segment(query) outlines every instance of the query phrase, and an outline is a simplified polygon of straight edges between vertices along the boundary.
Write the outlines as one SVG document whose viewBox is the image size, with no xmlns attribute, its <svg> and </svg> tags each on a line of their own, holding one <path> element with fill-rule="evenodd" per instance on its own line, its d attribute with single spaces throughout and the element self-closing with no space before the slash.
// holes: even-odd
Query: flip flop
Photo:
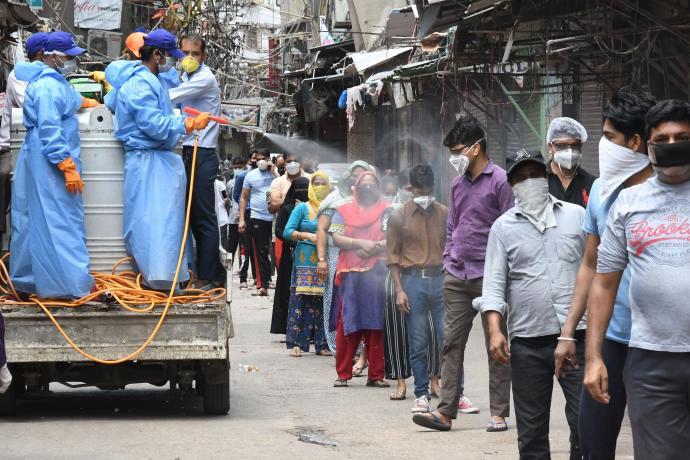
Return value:
<svg viewBox="0 0 690 460">
<path fill-rule="evenodd" d="M 487 424 L 486 431 L 489 432 L 501 432 L 506 431 L 508 430 L 508 426 L 506 422 L 505 421 L 501 422 L 496 422 L 492 420 Z"/>
<path fill-rule="evenodd" d="M 253 296 L 260 297 L 267 297 L 268 295 L 268 293 L 266 292 L 260 291 L 262 290 L 257 290 L 257 291 L 252 293 L 251 295 Z"/>
<path fill-rule="evenodd" d="M 336 387 L 347 387 L 348 385 L 348 381 L 343 379 L 336 379 L 334 382 L 333 386 Z"/>
<path fill-rule="evenodd" d="M 353 377 L 360 377 L 364 376 L 363 371 L 368 368 L 368 364 L 363 367 L 360 368 L 357 364 L 355 364 L 352 369 L 352 373 Z"/>
<path fill-rule="evenodd" d="M 439 431 L 448 431 L 452 428 L 450 424 L 446 424 L 436 415 L 432 413 L 421 413 L 419 414 L 415 414 L 412 419 L 414 423 L 425 428 L 431 429 Z"/>
<path fill-rule="evenodd" d="M 390 400 L 394 401 L 405 400 L 406 398 L 406 390 L 401 391 L 397 391 L 390 394 Z"/>
<path fill-rule="evenodd" d="M 384 380 L 373 380 L 375 381 L 369 380 L 371 381 L 367 381 L 366 385 L 367 387 L 384 388 L 389 388 L 390 384 Z"/>
</svg>

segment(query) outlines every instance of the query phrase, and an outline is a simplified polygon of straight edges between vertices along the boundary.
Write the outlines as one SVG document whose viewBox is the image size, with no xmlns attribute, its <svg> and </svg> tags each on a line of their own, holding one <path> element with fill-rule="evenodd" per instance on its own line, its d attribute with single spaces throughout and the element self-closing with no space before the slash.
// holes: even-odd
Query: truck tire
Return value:
<svg viewBox="0 0 690 460">
<path fill-rule="evenodd" d="M 209 415 L 224 415 L 228 413 L 230 408 L 230 382 L 229 369 L 224 371 L 224 372 L 220 382 L 212 384 L 204 381 L 203 388 L 203 400 L 204 412 Z"/>
<path fill-rule="evenodd" d="M 4 394 L 0 394 L 0 416 L 11 416 L 15 414 L 16 404 L 16 393 L 15 382 L 13 381 L 10 386 Z"/>
</svg>

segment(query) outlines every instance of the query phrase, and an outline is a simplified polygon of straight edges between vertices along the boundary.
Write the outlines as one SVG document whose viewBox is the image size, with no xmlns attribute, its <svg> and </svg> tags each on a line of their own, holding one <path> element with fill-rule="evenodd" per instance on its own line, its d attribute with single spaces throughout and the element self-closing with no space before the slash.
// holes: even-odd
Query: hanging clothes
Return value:
<svg viewBox="0 0 690 460">
<path fill-rule="evenodd" d="M 79 127 L 76 115 L 82 104 L 82 97 L 59 73 L 42 62 L 38 61 L 31 63 L 19 63 L 14 67 L 17 79 L 29 82 L 25 95 L 23 115 L 27 133 L 17 161 L 12 188 L 12 230 L 10 276 L 16 290 L 27 293 L 35 293 L 44 298 L 77 298 L 87 295 L 93 287 L 93 278 L 89 273 L 89 257 L 86 245 L 82 195 L 67 192 L 64 175 L 57 166 L 70 156 L 81 171 L 80 154 Z"/>
<path fill-rule="evenodd" d="M 155 75 L 138 61 L 117 61 L 106 67 L 106 77 L 117 92 L 114 102 L 116 124 L 116 137 L 123 142 L 125 150 L 124 207 L 123 225 L 125 246 L 142 275 L 146 285 L 154 289 L 168 289 L 175 273 L 183 234 L 185 214 L 186 177 L 182 158 L 172 151 L 185 131 L 184 118 L 173 114 L 168 92 Z M 186 269 L 189 263 L 186 250 L 178 281 L 183 282 L 190 279 Z"/>
</svg>

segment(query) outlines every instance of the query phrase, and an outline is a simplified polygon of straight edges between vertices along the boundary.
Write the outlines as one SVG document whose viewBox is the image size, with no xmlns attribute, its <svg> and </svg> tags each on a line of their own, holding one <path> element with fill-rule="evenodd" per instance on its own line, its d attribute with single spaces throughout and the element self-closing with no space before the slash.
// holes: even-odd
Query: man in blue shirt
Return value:
<svg viewBox="0 0 690 460">
<path fill-rule="evenodd" d="M 251 244 L 249 244 L 249 232 L 239 233 L 239 211 L 238 213 L 238 230 L 240 250 L 244 258 L 241 258 L 241 264 L 239 273 L 240 279 L 239 289 L 247 289 L 248 270 L 251 262 L 252 276 L 256 281 L 256 269 L 254 265 L 252 254 Z M 246 168 L 242 170 L 236 168 L 232 196 L 233 201 L 237 203 L 238 209 L 242 193 L 244 181 L 246 176 L 252 169 L 252 165 L 257 163 L 253 152 L 248 165 L 245 163 Z M 245 212 L 245 220 L 248 221 L 250 217 L 248 206 Z"/>
<path fill-rule="evenodd" d="M 273 216 L 268 209 L 268 197 L 272 181 L 276 177 L 269 153 L 266 149 L 258 149 L 255 153 L 256 167 L 245 176 L 242 187 L 242 194 L 240 200 L 239 232 L 243 234 L 249 230 L 250 239 L 256 271 L 258 276 L 257 283 L 257 291 L 254 295 L 265 297 L 268 293 L 268 289 L 271 279 L 271 272 L 270 251 L 272 239 L 272 230 Z M 250 218 L 248 223 L 245 215 L 248 205 L 250 210 Z"/>
<path fill-rule="evenodd" d="M 202 289 L 209 288 L 222 283 L 225 278 L 224 270 L 220 261 L 219 247 L 220 241 L 214 204 L 215 200 L 214 180 L 218 170 L 219 160 L 216 151 L 219 129 L 218 123 L 212 123 L 199 132 L 193 197 L 190 226 L 196 245 L 196 287 Z M 181 50 L 186 56 L 181 60 L 182 70 L 180 85 L 169 90 L 170 98 L 174 106 L 179 104 L 216 116 L 220 115 L 221 107 L 219 85 L 211 70 L 204 64 L 205 50 L 205 41 L 198 35 L 184 35 L 179 42 Z M 195 138 L 195 134 L 188 134 L 183 141 L 183 157 L 189 185 L 191 177 L 192 155 Z"/>
<path fill-rule="evenodd" d="M 612 98 L 604 110 L 603 136 L 599 142 L 600 170 L 601 176 L 592 186 L 583 229 L 588 234 L 583 262 L 578 272 L 575 291 L 567 320 L 561 331 L 561 337 L 569 339 L 574 337 L 575 328 L 585 313 L 591 285 L 597 267 L 597 249 L 605 229 L 609 210 L 623 188 L 642 183 L 654 174 L 646 152 L 647 140 L 644 119 L 646 113 L 656 102 L 654 97 L 643 91 L 621 88 Z M 626 394 L 623 382 L 623 371 L 630 337 L 631 317 L 629 298 L 630 282 L 630 270 L 625 270 L 617 293 L 613 314 L 602 349 L 603 358 L 608 371 L 610 401 L 608 405 L 597 403 L 585 388 L 581 398 L 579 418 L 579 429 L 584 459 L 614 459 L 617 439 L 626 407 Z M 556 376 L 564 375 L 566 369 L 579 367 L 575 341 L 561 340 L 555 352 Z"/>
</svg>

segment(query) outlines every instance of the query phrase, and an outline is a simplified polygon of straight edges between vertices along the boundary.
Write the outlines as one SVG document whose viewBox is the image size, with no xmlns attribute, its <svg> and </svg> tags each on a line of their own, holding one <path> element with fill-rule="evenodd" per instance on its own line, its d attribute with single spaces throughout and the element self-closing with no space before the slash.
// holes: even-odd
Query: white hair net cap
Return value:
<svg viewBox="0 0 690 460">
<path fill-rule="evenodd" d="M 587 132 L 583 125 L 574 119 L 567 117 L 557 117 L 550 123 L 547 134 L 547 142 L 551 142 L 555 139 L 563 139 L 565 138 L 578 139 L 584 144 L 587 140 Z"/>
</svg>

